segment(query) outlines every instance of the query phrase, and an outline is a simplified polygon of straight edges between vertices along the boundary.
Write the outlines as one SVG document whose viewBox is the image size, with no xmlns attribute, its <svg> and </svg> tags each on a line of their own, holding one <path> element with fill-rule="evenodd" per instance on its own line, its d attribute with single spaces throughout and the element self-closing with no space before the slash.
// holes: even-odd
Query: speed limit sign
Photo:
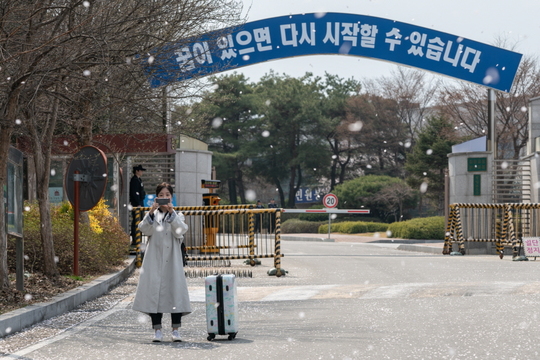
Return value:
<svg viewBox="0 0 540 360">
<path fill-rule="evenodd" d="M 323 197 L 323 205 L 327 208 L 333 208 L 337 206 L 338 202 L 338 197 L 335 195 L 331 193 L 327 194 Z"/>
</svg>

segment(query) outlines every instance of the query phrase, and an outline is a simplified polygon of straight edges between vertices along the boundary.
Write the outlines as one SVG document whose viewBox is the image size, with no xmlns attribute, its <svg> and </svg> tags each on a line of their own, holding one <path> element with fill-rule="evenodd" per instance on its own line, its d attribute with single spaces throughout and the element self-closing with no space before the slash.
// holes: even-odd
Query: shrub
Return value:
<svg viewBox="0 0 540 360">
<path fill-rule="evenodd" d="M 388 224 L 382 223 L 371 222 L 355 221 L 347 221 L 349 222 L 332 223 L 331 232 L 336 232 L 350 234 L 366 233 L 375 232 L 384 232 L 388 229 Z M 324 224 L 319 227 L 318 232 L 321 233 L 328 233 L 328 224 Z"/>
<path fill-rule="evenodd" d="M 281 233 L 317 233 L 318 229 L 322 223 L 320 222 L 307 221 L 303 221 L 298 219 L 289 219 L 281 224 Z"/>
<path fill-rule="evenodd" d="M 445 236 L 445 230 L 446 226 L 444 217 L 440 216 L 435 217 L 417 218 L 401 222 L 396 222 L 389 225 L 388 229 L 391 233 L 390 237 L 409 239 L 423 239 L 427 240 L 438 239 L 442 240 Z"/>
<path fill-rule="evenodd" d="M 87 275 L 104 273 L 110 271 L 114 267 L 122 264 L 129 251 L 129 236 L 124 231 L 117 219 L 113 217 L 107 208 L 105 201 L 102 198 L 95 208 L 83 214 L 82 218 L 88 216 L 87 221 L 81 221 L 79 225 L 79 267 L 81 274 Z M 52 230 L 55 254 L 59 273 L 67 276 L 73 272 L 74 239 L 73 226 L 74 211 L 69 203 L 65 202 L 59 205 L 51 205 Z M 23 231 L 24 239 L 25 271 L 34 272 L 43 270 L 42 241 L 41 243 L 39 207 L 36 202 L 30 203 L 26 202 L 25 206 Z M 9 265 L 11 269 L 15 270 L 15 240 L 11 239 L 9 243 Z"/>
</svg>

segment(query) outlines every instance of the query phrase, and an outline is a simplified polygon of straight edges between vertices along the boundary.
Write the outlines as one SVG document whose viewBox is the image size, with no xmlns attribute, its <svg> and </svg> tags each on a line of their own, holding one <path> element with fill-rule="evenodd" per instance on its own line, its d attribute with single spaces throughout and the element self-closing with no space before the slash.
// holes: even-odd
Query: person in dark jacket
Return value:
<svg viewBox="0 0 540 360">
<path fill-rule="evenodd" d="M 146 169 L 142 165 L 138 165 L 133 167 L 133 176 L 130 181 L 129 196 L 130 204 L 132 208 L 131 240 L 132 238 L 131 244 L 134 245 L 135 243 L 135 236 L 137 225 L 135 216 L 136 212 L 135 210 L 136 208 L 144 206 L 144 200 L 146 195 L 141 177 Z"/>
<path fill-rule="evenodd" d="M 272 233 L 274 232 L 275 228 L 276 215 L 275 213 L 271 213 L 270 215 L 269 226 L 269 232 Z M 269 209 L 274 208 L 278 208 L 278 205 L 276 204 L 274 199 L 271 199 L 269 203 L 268 202 L 268 207 Z"/>
</svg>

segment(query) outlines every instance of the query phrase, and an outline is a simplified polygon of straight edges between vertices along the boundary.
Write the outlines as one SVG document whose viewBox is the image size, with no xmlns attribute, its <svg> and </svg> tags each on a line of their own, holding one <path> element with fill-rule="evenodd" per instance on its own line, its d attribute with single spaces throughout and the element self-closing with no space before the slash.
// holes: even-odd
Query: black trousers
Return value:
<svg viewBox="0 0 540 360">
<path fill-rule="evenodd" d="M 152 328 L 155 329 L 162 329 L 162 324 L 161 326 L 162 321 L 163 313 L 156 313 L 154 314 L 149 314 L 151 318 L 152 322 Z M 177 328 L 181 327 L 181 323 L 182 313 L 171 313 L 171 318 L 172 328 Z"/>
</svg>

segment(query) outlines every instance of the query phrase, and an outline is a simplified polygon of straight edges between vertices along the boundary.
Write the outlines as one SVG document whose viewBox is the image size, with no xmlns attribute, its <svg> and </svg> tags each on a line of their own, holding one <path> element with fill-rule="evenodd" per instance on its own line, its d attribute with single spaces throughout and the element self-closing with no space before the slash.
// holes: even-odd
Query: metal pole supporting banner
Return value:
<svg viewBox="0 0 540 360">
<path fill-rule="evenodd" d="M 488 139 L 487 150 L 493 152 L 493 160 L 497 159 L 497 153 L 496 132 L 495 109 L 495 104 L 496 100 L 495 93 L 493 89 L 488 89 L 488 124 L 489 122 L 488 131 Z"/>
</svg>

